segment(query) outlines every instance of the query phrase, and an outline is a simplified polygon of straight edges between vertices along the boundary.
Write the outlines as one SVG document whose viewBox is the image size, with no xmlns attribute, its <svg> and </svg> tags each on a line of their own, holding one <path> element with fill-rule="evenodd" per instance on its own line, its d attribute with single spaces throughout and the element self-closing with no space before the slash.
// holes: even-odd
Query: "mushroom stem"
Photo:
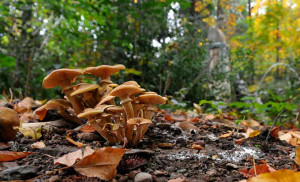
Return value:
<svg viewBox="0 0 300 182">
<path fill-rule="evenodd" d="M 150 119 L 150 121 L 155 113 L 155 106 L 153 105 L 149 105 L 146 109 L 145 115 L 145 119 Z"/>
<path fill-rule="evenodd" d="M 64 108 L 60 107 L 59 106 L 58 112 L 65 120 L 70 121 L 77 124 L 83 124 L 83 123 L 78 117 L 70 115 L 68 112 L 66 112 Z"/>
<path fill-rule="evenodd" d="M 62 91 L 63 89 L 63 92 L 68 99 L 72 105 L 73 108 L 75 112 L 75 114 L 77 114 L 81 113 L 84 109 L 82 105 L 79 100 L 76 96 L 70 96 L 73 91 L 72 87 L 70 88 L 64 89 L 63 87 Z"/>
<path fill-rule="evenodd" d="M 126 113 L 127 119 L 128 120 L 134 117 L 134 113 L 132 105 L 129 99 L 127 102 L 125 102 L 121 103 L 121 104 L 124 109 Z"/>
<path fill-rule="evenodd" d="M 108 133 L 107 134 L 105 130 L 102 130 L 102 129 L 95 120 L 89 120 L 89 123 L 94 127 L 97 132 L 101 134 L 102 137 L 108 141 L 110 142 L 108 143 L 114 143 L 116 142 L 114 138 L 115 137 L 110 136 Z"/>
<path fill-rule="evenodd" d="M 134 128 L 134 124 L 127 124 L 126 130 L 125 131 L 125 135 L 128 141 L 129 142 L 133 141 L 132 140 Z"/>
</svg>

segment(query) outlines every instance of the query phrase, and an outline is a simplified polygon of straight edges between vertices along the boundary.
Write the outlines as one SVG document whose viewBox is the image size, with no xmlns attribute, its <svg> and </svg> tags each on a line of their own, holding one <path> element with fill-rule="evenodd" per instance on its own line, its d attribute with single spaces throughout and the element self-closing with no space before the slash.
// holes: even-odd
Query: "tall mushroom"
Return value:
<svg viewBox="0 0 300 182">
<path fill-rule="evenodd" d="M 20 123 L 17 112 L 9 108 L 4 107 L 0 107 L 0 141 L 3 142 L 9 141 L 13 139 L 16 135 L 17 134 L 17 130 L 15 130 L 15 127 L 18 127 Z"/>
<path fill-rule="evenodd" d="M 134 117 L 134 111 L 131 103 L 132 99 L 130 99 L 130 96 L 143 92 L 144 90 L 132 85 L 120 85 L 110 92 L 109 96 L 116 96 L 120 98 L 121 100 L 120 104 L 121 104 L 125 111 L 126 112 L 127 120 L 133 117 Z"/>
<path fill-rule="evenodd" d="M 155 105 L 158 104 L 165 104 L 167 98 L 161 96 L 156 94 L 143 94 L 145 95 L 140 95 L 136 100 L 140 102 L 141 103 L 147 104 L 146 109 L 146 113 L 144 118 L 148 119 L 152 119 L 153 116 L 155 111 Z"/>
<path fill-rule="evenodd" d="M 71 103 L 74 110 L 76 114 L 78 114 L 83 111 L 83 107 L 77 97 L 73 96 L 71 96 L 71 94 L 73 91 L 72 87 L 71 86 L 77 77 L 78 76 L 83 74 L 83 70 L 81 69 L 59 69 L 53 71 L 47 76 L 44 78 L 43 83 L 43 87 L 47 89 L 53 88 L 56 86 L 60 86 L 62 89 L 62 91 Z"/>
<path fill-rule="evenodd" d="M 92 74 L 96 76 L 101 77 L 100 85 L 102 86 L 113 83 L 111 80 L 110 76 L 115 73 L 126 68 L 124 65 L 119 64 L 117 65 L 112 66 L 108 65 L 103 65 L 95 67 L 89 67 L 84 70 L 84 73 L 87 73 Z"/>
</svg>

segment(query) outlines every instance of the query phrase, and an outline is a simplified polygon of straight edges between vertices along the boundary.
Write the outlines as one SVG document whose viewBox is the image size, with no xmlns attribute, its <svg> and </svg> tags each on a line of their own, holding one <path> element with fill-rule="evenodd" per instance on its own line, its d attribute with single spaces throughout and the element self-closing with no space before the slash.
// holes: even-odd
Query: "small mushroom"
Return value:
<svg viewBox="0 0 300 182">
<path fill-rule="evenodd" d="M 117 65 L 112 66 L 108 65 L 103 65 L 95 67 L 89 67 L 84 70 L 84 73 L 87 73 L 92 74 L 96 76 L 101 77 L 100 85 L 102 86 L 113 83 L 111 80 L 110 76 L 115 73 L 126 68 L 124 65 L 119 64 Z"/>
<path fill-rule="evenodd" d="M 74 108 L 75 113 L 78 114 L 83 111 L 83 107 L 78 98 L 76 97 L 72 97 L 71 94 L 73 92 L 72 85 L 70 85 L 74 82 L 77 77 L 78 76 L 83 74 L 83 70 L 81 69 L 59 69 L 53 71 L 47 76 L 44 78 L 43 83 L 43 87 L 47 89 L 53 88 L 56 86 L 60 86 L 62 89 L 62 91 L 71 103 L 73 108 Z"/>
<path fill-rule="evenodd" d="M 121 104 L 125 111 L 126 112 L 127 120 L 133 117 L 134 117 L 134 111 L 131 103 L 132 99 L 129 97 L 131 96 L 139 93 L 144 91 L 144 89 L 141 89 L 135 86 L 129 85 L 121 85 L 112 90 L 111 93 L 108 95 L 112 96 L 116 96 L 120 98 L 121 100 L 120 104 Z"/>
<path fill-rule="evenodd" d="M 141 103 L 147 104 L 146 109 L 146 113 L 144 118 L 148 119 L 152 119 L 153 116 L 155 111 L 155 105 L 158 104 L 165 104 L 167 98 L 161 96 L 156 94 L 143 94 L 145 95 L 140 95 L 136 100 L 140 102 Z"/>
<path fill-rule="evenodd" d="M 126 131 L 125 133 L 128 140 L 129 141 L 131 141 L 133 145 L 139 144 L 138 143 L 143 137 L 146 132 L 147 129 L 150 124 L 152 124 L 152 122 L 151 120 L 138 117 L 134 117 L 136 118 L 131 118 L 131 119 L 127 121 L 127 126 Z M 136 128 L 135 132 L 134 133 L 134 128 Z"/>
<path fill-rule="evenodd" d="M 97 94 L 94 94 L 95 90 L 97 93 L 97 89 L 100 87 L 96 84 L 80 83 L 82 84 L 80 84 L 73 86 L 73 88 L 75 91 L 71 93 L 71 96 L 74 96 L 82 94 L 83 96 L 83 101 L 85 101 L 87 106 L 87 107 L 92 108 L 96 106 L 97 105 L 97 101 L 95 97 L 96 97 Z"/>
<path fill-rule="evenodd" d="M 128 81 L 121 84 L 122 85 L 131 85 L 136 86 L 140 88 L 141 86 L 135 81 Z"/>
<path fill-rule="evenodd" d="M 0 141 L 2 142 L 6 142 L 11 140 L 14 139 L 18 131 L 14 129 L 20 125 L 20 120 L 19 120 L 17 112 L 9 108 L 4 107 L 0 107 Z"/>
</svg>

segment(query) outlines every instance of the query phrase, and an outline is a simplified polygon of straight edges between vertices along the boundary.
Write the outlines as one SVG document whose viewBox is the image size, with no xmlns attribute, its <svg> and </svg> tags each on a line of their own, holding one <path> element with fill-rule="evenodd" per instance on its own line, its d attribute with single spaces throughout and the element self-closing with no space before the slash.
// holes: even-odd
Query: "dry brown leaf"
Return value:
<svg viewBox="0 0 300 182">
<path fill-rule="evenodd" d="M 66 154 L 61 157 L 57 159 L 54 159 L 54 164 L 62 164 L 66 165 L 70 167 L 74 165 L 77 161 L 82 159 L 83 157 L 82 151 L 80 149 L 78 150 L 77 151 Z"/>
<path fill-rule="evenodd" d="M 184 131 L 186 131 L 191 132 L 189 131 L 193 130 L 197 132 L 198 132 L 201 130 L 193 124 L 189 122 L 179 122 L 175 124 L 176 126 L 180 128 Z"/>
<path fill-rule="evenodd" d="M 244 133 L 245 138 L 249 138 L 257 136 L 260 134 L 260 130 L 254 130 L 250 128 L 248 128 L 246 132 L 247 133 Z"/>
<path fill-rule="evenodd" d="M 288 133 L 281 135 L 279 138 L 280 140 L 285 141 L 288 143 L 290 143 L 291 139 L 293 138 L 291 134 L 292 133 Z"/>
<path fill-rule="evenodd" d="M 280 126 L 276 126 L 278 127 L 274 127 L 271 131 L 270 134 L 273 138 L 278 139 L 279 135 L 280 134 L 278 134 L 281 129 L 281 127 Z"/>
<path fill-rule="evenodd" d="M 298 166 L 300 166 L 300 147 L 297 147 L 294 161 L 295 161 Z"/>
<path fill-rule="evenodd" d="M 221 134 L 223 135 L 219 136 L 219 138 L 226 138 L 230 137 L 233 133 L 234 132 L 228 132 L 230 133 Z"/>
<path fill-rule="evenodd" d="M 242 138 L 235 140 L 235 144 L 240 145 L 247 139 L 245 138 Z"/>
<path fill-rule="evenodd" d="M 34 108 L 35 103 L 33 99 L 29 97 L 27 97 L 20 102 L 15 105 L 14 110 L 19 113 L 30 112 L 31 112 L 32 108 L 33 106 Z"/>
<path fill-rule="evenodd" d="M 200 145 L 196 144 L 194 144 L 190 147 L 193 149 L 200 150 L 205 150 L 205 148 Z"/>
<path fill-rule="evenodd" d="M 70 136 L 70 134 L 69 132 L 66 136 L 66 140 L 71 143 L 75 145 L 80 148 L 84 145 L 83 143 L 74 141 Z"/>
<path fill-rule="evenodd" d="M 208 121 L 206 120 L 212 120 L 216 117 L 212 114 L 206 114 L 204 118 L 204 120 Z"/>
<path fill-rule="evenodd" d="M 45 148 L 46 147 L 45 143 L 41 141 L 42 142 L 37 142 L 32 144 L 31 147 L 33 149 L 38 149 Z"/>
<path fill-rule="evenodd" d="M 96 131 L 94 127 L 92 125 L 88 124 L 84 126 L 80 129 L 83 133 L 88 133 Z"/>
<path fill-rule="evenodd" d="M 247 127 L 260 126 L 259 122 L 255 120 L 251 119 L 249 120 L 243 120 L 241 123 L 241 125 L 243 125 Z"/>
<path fill-rule="evenodd" d="M 116 174 L 117 170 L 116 169 L 126 150 L 124 149 L 118 149 L 107 147 L 106 148 L 96 149 L 92 154 L 85 157 L 74 166 L 74 169 L 81 174 L 90 177 L 99 177 L 100 179 L 107 180 L 107 181 L 113 179 Z"/>
<path fill-rule="evenodd" d="M 274 172 L 268 173 L 264 173 L 252 178 L 251 178 L 246 181 L 251 182 L 300 182 L 300 172 L 297 172 L 285 169 L 281 169 Z"/>
<path fill-rule="evenodd" d="M 173 118 L 169 115 L 164 115 L 164 120 L 168 121 L 169 122 L 174 122 Z"/>
<path fill-rule="evenodd" d="M 164 148 L 168 149 L 169 148 L 173 148 L 174 145 L 171 143 L 159 143 L 156 145 L 160 148 Z"/>
<path fill-rule="evenodd" d="M 0 162 L 4 162 L 16 160 L 27 156 L 33 153 L 34 152 L 21 152 L 5 151 L 0 151 Z"/>
<path fill-rule="evenodd" d="M 249 171 L 246 169 L 241 169 L 240 172 L 246 177 L 251 177 L 255 176 L 255 170 L 256 168 L 256 175 L 263 174 L 261 173 L 273 172 L 276 170 L 268 165 L 268 164 L 264 163 L 266 164 L 256 165 L 254 170 L 254 167 L 252 167 Z"/>
</svg>

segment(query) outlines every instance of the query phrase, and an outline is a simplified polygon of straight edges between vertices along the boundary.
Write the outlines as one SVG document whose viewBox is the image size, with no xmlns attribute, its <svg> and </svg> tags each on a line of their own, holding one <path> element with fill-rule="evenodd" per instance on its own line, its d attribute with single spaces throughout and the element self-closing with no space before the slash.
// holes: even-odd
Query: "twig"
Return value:
<svg viewBox="0 0 300 182">
<path fill-rule="evenodd" d="M 254 157 L 251 158 L 253 158 L 253 162 L 254 168 L 255 176 L 257 176 L 256 166 Z"/>
<path fill-rule="evenodd" d="M 274 120 L 270 129 L 266 138 L 265 142 L 267 142 L 268 139 L 272 129 L 274 126 L 279 117 L 285 112 L 287 111 L 284 109 L 277 115 L 277 116 Z"/>
</svg>

